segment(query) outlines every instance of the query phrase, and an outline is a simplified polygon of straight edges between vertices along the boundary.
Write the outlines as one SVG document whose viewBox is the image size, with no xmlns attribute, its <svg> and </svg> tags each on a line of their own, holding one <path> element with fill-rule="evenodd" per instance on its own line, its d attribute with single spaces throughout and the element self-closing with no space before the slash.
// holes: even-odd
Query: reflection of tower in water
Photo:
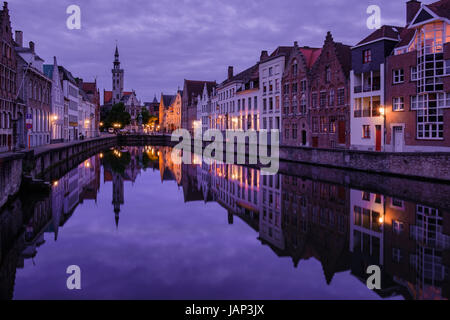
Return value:
<svg viewBox="0 0 450 320">
<path fill-rule="evenodd" d="M 113 173 L 113 198 L 112 203 L 114 207 L 115 219 L 117 229 L 118 228 L 119 220 L 120 206 L 125 203 L 124 202 L 124 180 L 121 174 L 117 173 Z"/>
</svg>

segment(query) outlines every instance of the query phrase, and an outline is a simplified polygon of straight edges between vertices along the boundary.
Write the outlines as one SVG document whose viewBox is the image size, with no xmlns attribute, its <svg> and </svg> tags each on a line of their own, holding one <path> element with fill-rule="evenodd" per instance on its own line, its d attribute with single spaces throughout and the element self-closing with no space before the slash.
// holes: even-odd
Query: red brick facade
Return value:
<svg viewBox="0 0 450 320">
<path fill-rule="evenodd" d="M 321 49 L 304 47 L 300 49 L 296 42 L 286 66 L 282 80 L 282 88 L 283 92 L 282 99 L 282 125 L 283 131 L 280 136 L 283 145 L 294 146 L 304 146 L 309 145 L 309 120 L 308 116 L 310 89 L 310 69 L 320 54 Z"/>
<path fill-rule="evenodd" d="M 312 68 L 311 74 L 310 105 L 309 111 L 310 115 L 310 144 L 312 147 L 327 148 L 348 148 L 350 145 L 349 100 L 350 96 L 349 85 L 349 73 L 351 65 L 351 54 L 350 47 L 334 41 L 330 32 L 328 32 L 320 56 Z"/>
</svg>

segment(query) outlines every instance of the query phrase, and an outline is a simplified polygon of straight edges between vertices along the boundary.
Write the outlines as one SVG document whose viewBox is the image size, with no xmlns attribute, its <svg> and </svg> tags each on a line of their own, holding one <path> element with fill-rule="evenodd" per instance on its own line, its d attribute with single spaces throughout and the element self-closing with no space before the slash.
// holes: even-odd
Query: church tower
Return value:
<svg viewBox="0 0 450 320">
<path fill-rule="evenodd" d="M 119 54 L 117 45 L 116 44 L 115 56 L 114 63 L 113 61 L 112 78 L 112 103 L 113 105 L 119 102 L 123 95 L 124 81 L 124 70 L 120 68 Z"/>
</svg>

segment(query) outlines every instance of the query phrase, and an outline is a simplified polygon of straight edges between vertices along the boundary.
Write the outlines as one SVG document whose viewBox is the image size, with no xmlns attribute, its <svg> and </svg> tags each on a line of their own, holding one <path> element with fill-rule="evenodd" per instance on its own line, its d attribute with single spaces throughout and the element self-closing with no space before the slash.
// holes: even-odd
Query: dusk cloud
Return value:
<svg viewBox="0 0 450 320">
<path fill-rule="evenodd" d="M 111 90 L 111 72 L 115 43 L 118 42 L 122 66 L 125 70 L 125 90 L 134 89 L 142 101 L 151 100 L 155 94 L 159 97 L 161 92 L 172 93 L 183 85 L 183 78 L 221 81 L 225 79 L 228 65 L 233 65 L 237 73 L 258 61 L 261 50 L 273 51 L 278 45 L 291 45 L 298 40 L 299 45 L 322 46 L 327 31 L 331 31 L 335 40 L 352 46 L 372 31 L 366 28 L 366 8 L 374 3 L 380 6 L 383 24 L 405 25 L 405 1 L 371 0 L 317 0 L 313 1 L 293 0 L 270 1 L 266 0 L 176 0 L 150 1 L 102 0 L 90 1 L 86 0 L 56 1 L 41 0 L 15 0 L 9 4 L 13 30 L 23 30 L 25 43 L 35 41 L 37 53 L 50 64 L 53 56 L 76 76 L 92 82 L 96 76 L 100 90 Z M 66 28 L 66 9 L 71 3 L 81 7 L 81 30 L 70 30 Z"/>
</svg>

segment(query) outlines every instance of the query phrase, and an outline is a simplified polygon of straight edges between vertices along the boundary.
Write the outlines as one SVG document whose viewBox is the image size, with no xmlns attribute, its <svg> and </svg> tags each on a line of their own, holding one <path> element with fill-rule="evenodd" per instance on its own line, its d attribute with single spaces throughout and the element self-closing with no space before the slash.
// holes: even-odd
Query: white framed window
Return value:
<svg viewBox="0 0 450 320">
<path fill-rule="evenodd" d="M 403 111 L 404 109 L 404 98 L 402 97 L 396 97 L 394 98 L 393 99 L 393 111 Z"/>
<path fill-rule="evenodd" d="M 418 75 L 417 72 L 417 66 L 413 66 L 412 68 L 411 66 L 411 81 L 416 81 L 418 79 L 417 76 Z"/>
<path fill-rule="evenodd" d="M 396 84 L 404 82 L 404 70 L 402 69 L 397 69 L 393 71 L 393 83 Z"/>
</svg>

